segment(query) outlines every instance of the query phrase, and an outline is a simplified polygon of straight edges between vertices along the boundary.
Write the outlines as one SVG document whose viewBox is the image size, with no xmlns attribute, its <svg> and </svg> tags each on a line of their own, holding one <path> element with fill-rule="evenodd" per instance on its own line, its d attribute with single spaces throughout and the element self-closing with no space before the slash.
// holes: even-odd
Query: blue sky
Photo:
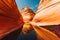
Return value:
<svg viewBox="0 0 60 40">
<path fill-rule="evenodd" d="M 16 0 L 18 7 L 18 9 L 22 8 L 29 7 L 34 11 L 36 11 L 38 5 L 40 0 Z"/>
</svg>

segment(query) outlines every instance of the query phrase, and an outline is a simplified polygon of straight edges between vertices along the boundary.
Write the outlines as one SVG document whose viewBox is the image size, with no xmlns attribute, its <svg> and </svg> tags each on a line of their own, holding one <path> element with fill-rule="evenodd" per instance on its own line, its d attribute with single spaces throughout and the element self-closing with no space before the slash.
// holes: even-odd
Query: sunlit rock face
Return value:
<svg viewBox="0 0 60 40">
<path fill-rule="evenodd" d="M 23 18 L 24 22 L 28 22 L 32 20 L 35 14 L 32 10 L 33 9 L 31 9 L 28 7 L 20 9 L 20 12 Z"/>
<path fill-rule="evenodd" d="M 0 39 L 7 40 L 17 40 L 15 39 L 16 37 L 19 33 L 22 28 L 23 22 L 22 16 L 21 16 L 19 11 L 18 10 L 17 6 L 15 2 L 15 0 L 0 0 Z M 19 32 L 16 30 L 20 29 Z M 13 36 L 13 34 L 14 34 L 14 35 Z M 15 37 L 15 38 L 14 39 L 14 37 Z"/>
<path fill-rule="evenodd" d="M 31 24 L 35 26 L 33 27 L 37 34 L 37 36 L 38 40 L 60 40 L 60 29 L 59 29 L 60 27 L 59 23 L 60 25 L 60 0 L 41 0 L 40 5 L 39 3 L 38 10 L 37 9 L 36 14 L 33 19 L 31 23 Z"/>
<path fill-rule="evenodd" d="M 29 23 L 33 18 L 35 14 L 32 10 L 33 9 L 31 9 L 28 7 L 20 9 L 20 12 L 23 18 L 24 23 L 22 31 L 25 35 L 26 34 L 30 33 L 33 29 L 32 25 Z"/>
<path fill-rule="evenodd" d="M 37 40 L 60 40 L 59 36 L 60 36 L 60 31 L 57 31 L 60 30 L 59 27 L 60 27 L 59 23 L 60 24 L 60 9 L 59 8 L 60 8 L 60 0 L 58 0 L 56 1 L 56 0 L 41 0 L 40 4 L 39 3 L 38 10 L 35 12 L 36 13 L 35 16 L 34 15 L 32 16 L 31 13 L 34 14 L 34 12 L 32 12 L 32 10 L 31 11 L 29 11 L 30 9 L 29 8 L 24 8 L 20 10 L 22 16 L 25 24 L 24 23 L 23 30 L 22 31 L 25 34 L 29 33 L 31 31 L 31 29 L 34 29 L 36 31 Z M 31 18 L 31 17 L 33 17 Z M 31 20 L 32 19 L 32 20 Z M 31 25 L 32 25 L 32 26 Z M 56 29 L 57 28 L 57 29 Z"/>
<path fill-rule="evenodd" d="M 58 1 L 54 0 L 41 0 L 38 6 L 38 10 L 35 12 L 38 12 L 44 9 L 49 7 L 50 6 L 54 5 L 54 3 L 58 2 L 59 1 L 60 1 L 60 0 L 56 0 Z"/>
<path fill-rule="evenodd" d="M 20 13 L 18 10 L 17 6 L 15 2 L 15 0 L 0 0 L 0 9 L 1 7 L 0 12 L 0 39 L 5 40 L 17 40 L 14 38 L 17 38 L 17 34 L 19 34 L 21 30 L 21 28 L 22 30 L 22 32 L 25 34 L 29 33 L 34 29 L 35 30 L 37 38 L 37 40 L 60 40 L 59 35 L 60 37 L 60 30 L 59 32 L 60 28 L 59 30 L 60 27 L 59 23 L 60 25 L 60 0 L 41 0 L 40 5 L 39 3 L 38 10 L 34 13 L 30 8 L 26 7 L 28 8 L 24 8 L 20 9 Z M 23 29 L 22 28 L 22 24 L 23 25 Z M 23 21 L 24 22 L 24 26 L 23 23 Z M 36 13 L 36 14 L 35 15 L 35 13 Z M 20 30 L 19 31 L 19 29 L 20 29 Z M 14 36 L 11 36 L 12 35 Z"/>
</svg>

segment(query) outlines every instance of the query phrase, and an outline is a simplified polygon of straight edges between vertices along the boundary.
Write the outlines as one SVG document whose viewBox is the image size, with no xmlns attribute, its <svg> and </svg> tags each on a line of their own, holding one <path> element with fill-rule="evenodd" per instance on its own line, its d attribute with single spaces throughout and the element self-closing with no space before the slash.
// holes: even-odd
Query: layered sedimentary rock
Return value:
<svg viewBox="0 0 60 40">
<path fill-rule="evenodd" d="M 60 31 L 59 31 L 60 29 L 59 28 L 60 28 L 60 25 L 59 24 L 60 24 L 60 9 L 59 8 L 60 8 L 60 0 L 57 0 L 57 1 L 56 0 L 41 0 L 40 4 L 39 3 L 38 10 L 37 10 L 35 15 L 33 15 L 33 17 L 30 15 L 32 10 L 30 11 L 28 10 L 29 8 L 24 8 L 20 10 L 21 14 L 23 18 L 24 22 L 25 23 L 23 27 L 23 30 L 22 31 L 23 31 L 23 33 L 25 33 L 26 34 L 29 33 L 32 30 L 32 27 L 36 31 L 37 40 L 60 40 Z M 31 13 L 34 14 L 34 12 Z M 32 20 L 30 20 L 31 18 Z M 32 17 L 32 18 L 31 17 Z"/>
<path fill-rule="evenodd" d="M 26 7 L 28 8 L 22 8 L 19 13 L 17 6 L 15 2 L 15 0 L 0 0 L 0 39 L 5 40 L 16 40 L 15 37 L 16 39 L 19 34 L 21 30 L 21 29 L 23 30 L 21 31 L 25 34 L 26 34 L 30 32 L 30 31 L 34 29 L 36 32 L 37 40 L 60 40 L 59 35 L 60 37 L 60 30 L 59 32 L 60 28 L 59 30 L 60 26 L 59 23 L 60 25 L 60 0 L 41 0 L 40 4 L 39 5 L 37 12 L 36 10 L 36 15 L 30 8 Z M 23 25 L 23 21 L 24 21 L 24 25 Z M 22 29 L 22 24 L 23 26 L 23 29 Z M 21 13 L 20 14 L 20 12 L 21 12 Z M 21 17 L 21 15 L 22 15 L 22 16 Z"/>
<path fill-rule="evenodd" d="M 0 39 L 5 40 L 16 40 L 16 37 L 19 37 L 16 35 L 18 35 L 22 28 L 23 22 L 22 16 L 21 16 L 19 11 L 18 10 L 15 0 L 0 0 Z"/>
<path fill-rule="evenodd" d="M 31 9 L 28 7 L 20 9 L 20 12 L 23 18 L 24 22 L 28 22 L 32 20 L 35 14 L 32 10 L 33 9 Z"/>
<path fill-rule="evenodd" d="M 37 34 L 37 36 L 38 40 L 60 40 L 60 24 L 59 26 L 60 22 L 60 0 L 41 0 L 40 5 L 39 3 L 38 10 L 37 9 L 36 14 L 33 19 L 31 23 L 33 25 L 35 26 L 33 27 Z"/>
<path fill-rule="evenodd" d="M 28 22 L 32 21 L 33 18 L 35 14 L 32 10 L 33 9 L 31 9 L 28 7 L 20 9 L 20 12 L 23 18 L 24 23 L 22 31 L 25 35 L 29 33 L 33 30 L 33 28 L 31 24 Z"/>
</svg>

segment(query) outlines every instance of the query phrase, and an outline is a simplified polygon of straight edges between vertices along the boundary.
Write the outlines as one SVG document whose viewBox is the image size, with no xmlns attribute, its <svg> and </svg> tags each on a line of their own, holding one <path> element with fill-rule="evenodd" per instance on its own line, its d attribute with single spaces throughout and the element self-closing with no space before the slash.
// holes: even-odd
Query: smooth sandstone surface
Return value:
<svg viewBox="0 0 60 40">
<path fill-rule="evenodd" d="M 0 39 L 5 37 L 5 36 L 19 29 L 22 29 L 22 25 L 23 25 L 23 20 L 21 15 L 20 12 L 18 10 L 15 0 L 0 0 Z M 6 39 L 9 40 L 9 39 Z M 17 35 L 15 34 L 15 35 Z M 13 39 L 15 39 L 13 38 Z M 13 40 L 11 39 L 11 40 Z M 11 37 L 12 38 L 12 37 Z"/>
<path fill-rule="evenodd" d="M 34 30 L 36 31 L 38 40 L 60 40 L 59 36 L 58 35 L 60 35 L 59 27 L 60 27 L 59 24 L 60 24 L 60 0 L 41 0 L 40 4 L 39 3 L 38 10 L 36 11 L 36 15 L 34 17 L 31 23 L 32 25 L 34 25 L 33 29 L 34 28 Z M 56 32 L 53 32 L 53 31 L 56 31 Z M 57 36 L 56 34 L 58 34 Z M 55 33 L 57 33 L 55 34 Z M 52 25 L 53 25 L 53 26 Z M 47 26 L 47 27 L 46 27 Z M 51 30 L 52 30 L 52 31 Z"/>
</svg>

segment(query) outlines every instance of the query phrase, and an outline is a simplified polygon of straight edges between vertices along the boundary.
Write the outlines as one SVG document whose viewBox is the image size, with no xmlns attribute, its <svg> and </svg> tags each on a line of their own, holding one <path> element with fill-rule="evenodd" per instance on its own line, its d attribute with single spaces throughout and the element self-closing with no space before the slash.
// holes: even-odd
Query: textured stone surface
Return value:
<svg viewBox="0 0 60 40">
<path fill-rule="evenodd" d="M 15 2 L 15 0 L 0 0 L 0 39 L 4 37 L 12 32 L 22 28 L 23 22 L 22 16 L 21 16 L 19 11 L 18 10 L 17 6 Z M 9 40 L 9 39 L 8 38 L 8 40 Z"/>
<path fill-rule="evenodd" d="M 60 28 L 60 25 L 59 24 L 60 24 L 60 21 L 59 20 L 60 20 L 60 0 L 41 0 L 40 4 L 39 3 L 38 10 L 36 11 L 36 15 L 34 17 L 32 21 L 31 24 L 35 26 L 42 26 L 43 28 L 40 27 L 36 27 L 36 28 L 34 27 L 37 34 L 38 40 L 42 39 L 41 38 L 39 39 L 39 37 L 42 37 L 44 40 L 51 40 L 51 39 L 56 40 L 57 39 L 57 40 L 60 40 L 59 37 L 60 37 L 60 29 L 59 28 Z M 44 32 L 46 32 L 46 31 L 43 32 L 42 29 L 44 30 L 44 28 L 49 30 L 50 32 L 53 32 L 55 35 L 58 36 L 58 37 L 56 37 L 56 39 L 55 38 L 53 39 L 53 36 L 51 36 L 51 38 L 47 37 L 47 35 L 49 36 L 47 32 L 47 35 L 43 34 Z M 45 35 L 45 38 L 44 38 L 44 35 Z M 52 25 L 54 25 L 52 26 Z M 39 32 L 41 32 L 39 33 Z M 41 34 L 42 33 L 42 34 Z M 52 34 L 53 35 L 53 34 Z M 39 35 L 40 35 L 40 36 Z M 38 37 L 39 36 L 39 37 Z M 47 37 L 47 38 L 46 37 Z"/>
<path fill-rule="evenodd" d="M 24 23 L 22 31 L 24 34 L 30 33 L 33 29 L 32 24 L 31 26 L 29 22 L 33 19 L 33 18 L 35 14 L 32 10 L 33 9 L 31 9 L 28 7 L 20 9 L 20 12 L 23 18 Z"/>
</svg>

